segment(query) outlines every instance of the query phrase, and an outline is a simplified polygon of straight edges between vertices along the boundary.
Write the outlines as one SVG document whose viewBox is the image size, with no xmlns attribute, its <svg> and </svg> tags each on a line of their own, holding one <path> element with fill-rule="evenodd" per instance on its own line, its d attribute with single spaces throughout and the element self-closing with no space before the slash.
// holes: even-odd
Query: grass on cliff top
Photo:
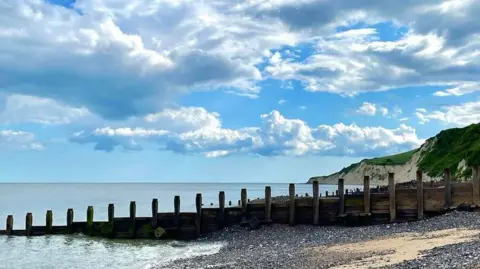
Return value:
<svg viewBox="0 0 480 269">
<path fill-rule="evenodd" d="M 394 155 L 376 158 L 371 159 L 367 159 L 365 160 L 367 164 L 376 165 L 402 165 L 406 164 L 417 150 L 417 149 Z"/>
<path fill-rule="evenodd" d="M 419 164 L 420 169 L 427 172 L 429 176 L 441 176 L 443 172 L 444 168 L 449 168 L 452 174 L 457 173 L 458 163 L 465 159 L 466 161 L 466 166 L 469 167 L 476 165 L 480 165 L 480 124 L 473 124 L 463 128 L 457 128 L 441 131 L 436 137 L 437 140 L 434 146 L 427 152 L 425 152 Z M 471 169 L 466 169 L 464 176 L 471 174 Z"/>
</svg>

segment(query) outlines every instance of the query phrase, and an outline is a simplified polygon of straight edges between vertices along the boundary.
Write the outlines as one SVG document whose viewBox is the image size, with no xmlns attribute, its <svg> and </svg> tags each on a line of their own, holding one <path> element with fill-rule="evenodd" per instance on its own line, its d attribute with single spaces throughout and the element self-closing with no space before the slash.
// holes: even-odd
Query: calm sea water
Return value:
<svg viewBox="0 0 480 269">
<path fill-rule="evenodd" d="M 8 214 L 14 215 L 14 228 L 23 230 L 27 211 L 32 213 L 34 225 L 45 225 L 45 210 L 53 210 L 54 225 L 65 225 L 67 208 L 73 208 L 75 221 L 86 220 L 86 206 L 95 206 L 95 220 L 107 220 L 108 204 L 115 203 L 115 213 L 117 217 L 129 215 L 129 201 L 136 201 L 137 216 L 151 216 L 151 200 L 156 197 L 159 201 L 159 212 L 173 212 L 173 200 L 175 195 L 181 195 L 181 211 L 195 211 L 195 193 L 202 193 L 204 207 L 209 207 L 211 202 L 218 207 L 218 191 L 225 191 L 227 206 L 230 199 L 235 206 L 240 198 L 240 189 L 247 188 L 249 200 L 264 196 L 264 186 L 271 186 L 272 196 L 288 195 L 288 184 L 214 183 L 117 183 L 115 184 L 0 184 L 0 217 L 4 220 L 0 222 L 0 229 L 5 229 L 5 221 Z M 14 237 L 0 236 L 1 259 L 0 268 L 128 268 L 137 269 L 152 268 L 168 261 L 200 255 L 215 254 L 226 242 L 201 243 L 193 242 L 188 243 L 172 241 L 126 240 L 110 240 L 86 237 L 78 235 L 70 236 Z M 312 186 L 308 184 L 296 184 L 296 191 L 299 195 L 312 194 Z M 336 185 L 320 185 L 321 193 L 336 191 Z M 359 186 L 345 186 L 350 188 Z"/>
</svg>

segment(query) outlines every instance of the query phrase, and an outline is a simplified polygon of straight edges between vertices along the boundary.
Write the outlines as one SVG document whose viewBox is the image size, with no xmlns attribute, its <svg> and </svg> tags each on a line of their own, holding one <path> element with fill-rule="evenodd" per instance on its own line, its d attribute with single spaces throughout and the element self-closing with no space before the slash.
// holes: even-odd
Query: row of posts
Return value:
<svg viewBox="0 0 480 269">
<path fill-rule="evenodd" d="M 393 173 L 388 173 L 388 180 L 390 221 L 394 221 L 396 217 L 395 190 L 395 182 Z M 423 183 L 421 171 L 417 171 L 416 175 L 417 189 L 417 211 L 418 219 L 424 219 Z M 473 204 L 480 205 L 480 180 L 479 167 L 472 167 Z M 318 226 L 319 220 L 319 186 L 317 180 L 312 183 L 313 189 L 313 224 Z M 449 209 L 452 203 L 451 194 L 451 177 L 449 169 L 445 169 L 444 174 L 445 196 L 445 209 Z M 296 197 L 294 184 L 289 184 L 289 221 L 290 225 L 295 225 L 295 201 Z M 364 214 L 371 214 L 370 197 L 370 180 L 369 176 L 364 176 L 364 184 L 363 188 L 364 200 Z M 340 216 L 345 215 L 344 188 L 344 180 L 339 178 L 337 191 L 339 199 L 338 212 Z M 265 186 L 265 221 L 272 222 L 271 203 L 271 190 L 270 186 Z M 202 205 L 202 196 L 199 192 L 196 196 L 196 219 L 195 223 L 198 236 L 201 230 Z M 225 220 L 225 194 L 222 190 L 219 194 L 219 200 L 218 223 L 222 228 Z M 93 230 L 93 221 L 94 211 L 93 206 L 88 206 L 87 210 L 86 233 L 91 234 Z M 240 204 L 244 222 L 247 217 L 247 190 L 242 188 Z M 175 227 L 180 227 L 180 196 L 174 196 Z M 158 210 L 158 199 L 152 199 L 152 228 L 157 228 Z M 45 233 L 52 233 L 53 217 L 53 212 L 49 209 L 46 214 L 46 226 Z M 26 235 L 31 235 L 33 219 L 32 213 L 27 213 L 25 221 L 25 231 Z M 135 201 L 130 202 L 130 215 L 132 230 L 135 231 L 136 206 Z M 73 233 L 72 229 L 74 213 L 73 209 L 67 209 L 67 229 Z M 108 223 L 113 226 L 114 224 L 114 204 L 108 204 Z M 6 231 L 8 235 L 13 231 L 13 216 L 8 214 L 6 225 Z"/>
</svg>

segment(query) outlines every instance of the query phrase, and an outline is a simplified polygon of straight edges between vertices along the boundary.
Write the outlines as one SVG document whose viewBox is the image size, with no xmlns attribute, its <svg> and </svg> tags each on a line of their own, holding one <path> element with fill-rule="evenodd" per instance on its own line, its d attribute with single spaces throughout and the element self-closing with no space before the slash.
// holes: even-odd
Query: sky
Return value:
<svg viewBox="0 0 480 269">
<path fill-rule="evenodd" d="M 480 121 L 480 18 L 480 1 L 470 0 L 381 0 L 352 1 L 348 0 L 249 0 L 243 1 L 203 0 L 1 0 L 0 8 L 0 182 L 303 182 L 312 176 L 329 174 L 364 158 L 393 154 L 416 148 L 443 129 L 466 126 Z"/>
</svg>

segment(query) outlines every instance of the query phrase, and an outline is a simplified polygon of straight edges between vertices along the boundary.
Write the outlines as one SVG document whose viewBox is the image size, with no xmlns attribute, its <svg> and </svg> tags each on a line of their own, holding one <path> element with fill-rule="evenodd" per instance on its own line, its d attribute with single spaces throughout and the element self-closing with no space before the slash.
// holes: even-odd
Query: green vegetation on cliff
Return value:
<svg viewBox="0 0 480 269">
<path fill-rule="evenodd" d="M 407 163 L 418 149 L 417 149 L 394 155 L 389 156 L 370 159 L 365 160 L 367 164 L 376 165 L 403 165 Z"/>
<path fill-rule="evenodd" d="M 436 141 L 432 148 L 424 153 L 419 164 L 420 169 L 427 172 L 429 176 L 440 176 L 443 172 L 443 168 L 449 168 L 452 174 L 456 174 L 458 168 L 458 164 L 463 160 L 465 160 L 465 166 L 470 167 L 476 165 L 480 165 L 480 124 L 473 124 L 463 128 L 455 128 L 442 131 L 434 138 L 430 138 L 429 140 L 436 138 Z M 461 176 L 471 176 L 471 169 L 466 169 Z"/>
<path fill-rule="evenodd" d="M 464 178 L 472 176 L 470 167 L 480 164 L 480 123 L 461 128 L 456 128 L 444 130 L 435 136 L 427 140 L 427 143 L 422 146 L 422 152 L 417 167 L 421 170 L 425 172 L 431 177 L 441 177 L 443 173 L 444 168 L 449 168 L 452 174 L 456 178 Z M 329 176 L 341 173 L 346 174 L 359 166 L 361 162 L 371 165 L 405 165 L 419 149 L 409 151 L 394 155 L 369 159 L 365 159 L 358 163 L 354 163 Z M 461 171 L 457 171 L 461 167 L 466 167 Z M 310 180 L 317 178 L 315 177 Z"/>
</svg>

